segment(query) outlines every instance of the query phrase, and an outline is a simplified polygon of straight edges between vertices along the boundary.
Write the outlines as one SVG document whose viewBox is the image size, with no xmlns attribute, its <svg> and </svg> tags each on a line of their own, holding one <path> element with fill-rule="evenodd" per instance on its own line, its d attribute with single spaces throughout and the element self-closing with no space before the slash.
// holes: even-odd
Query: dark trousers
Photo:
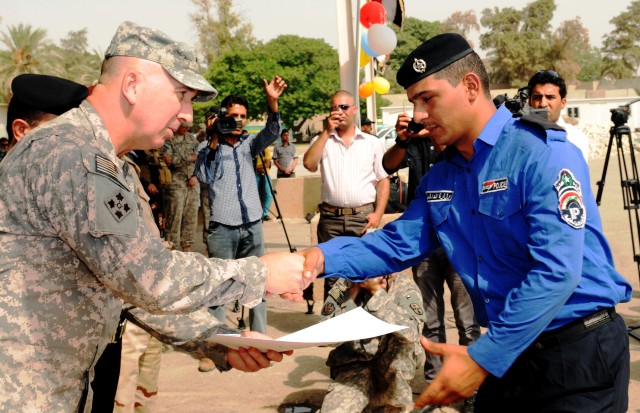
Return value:
<svg viewBox="0 0 640 413">
<path fill-rule="evenodd" d="M 368 221 L 365 213 L 360 213 L 353 215 L 347 215 L 337 216 L 321 213 L 317 229 L 318 243 L 326 242 L 335 237 L 340 236 L 355 236 L 360 237 Z M 336 278 L 324 278 L 324 292 L 323 299 L 326 300 L 328 293 L 336 281 Z"/>
<path fill-rule="evenodd" d="M 630 377 L 630 359 L 628 335 L 625 324 L 621 317 L 616 316 L 613 320 L 583 334 L 547 348 L 539 349 L 535 343 L 521 355 L 501 379 L 489 375 L 478 391 L 475 402 L 475 413 L 515 412 L 534 413 L 550 412 L 611 413 L 626 413 L 628 404 L 628 389 Z"/>
<path fill-rule="evenodd" d="M 468 293 L 459 276 L 455 271 L 445 254 L 443 249 L 439 248 L 433 255 L 413 267 L 414 280 L 420 289 L 426 316 L 426 321 L 423 328 L 422 335 L 435 343 L 446 343 L 445 318 L 444 285 L 446 283 L 451 293 L 450 297 L 459 339 L 458 344 L 467 346 L 477 340 L 480 336 L 481 330 L 474 317 L 473 305 Z M 441 357 L 427 352 L 424 367 L 424 373 L 426 381 L 432 381 L 440 370 L 442 363 Z"/>
</svg>

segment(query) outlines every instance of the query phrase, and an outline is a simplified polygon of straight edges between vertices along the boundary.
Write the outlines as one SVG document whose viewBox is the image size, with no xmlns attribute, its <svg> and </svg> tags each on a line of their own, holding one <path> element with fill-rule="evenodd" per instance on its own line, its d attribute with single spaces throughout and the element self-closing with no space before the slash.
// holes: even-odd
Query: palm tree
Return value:
<svg viewBox="0 0 640 413">
<path fill-rule="evenodd" d="M 61 54 L 58 47 L 52 47 L 51 43 L 47 38 L 47 33 L 45 29 L 32 29 L 31 25 L 20 24 L 16 26 L 9 26 L 7 32 L 0 33 L 0 41 L 8 50 L 0 50 L 0 101 L 8 102 L 11 93 L 10 86 L 12 79 L 16 76 L 23 73 L 44 73 L 58 76 L 63 75 L 63 65 L 61 65 Z"/>
</svg>

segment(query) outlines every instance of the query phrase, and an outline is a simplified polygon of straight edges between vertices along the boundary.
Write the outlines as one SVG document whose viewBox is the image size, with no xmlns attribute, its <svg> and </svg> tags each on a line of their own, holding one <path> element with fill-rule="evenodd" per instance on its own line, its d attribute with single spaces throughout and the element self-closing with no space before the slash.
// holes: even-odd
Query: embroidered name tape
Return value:
<svg viewBox="0 0 640 413">
<path fill-rule="evenodd" d="M 451 201 L 451 200 L 453 196 L 453 191 L 427 191 L 426 194 L 426 198 L 427 202 L 442 202 Z"/>
</svg>

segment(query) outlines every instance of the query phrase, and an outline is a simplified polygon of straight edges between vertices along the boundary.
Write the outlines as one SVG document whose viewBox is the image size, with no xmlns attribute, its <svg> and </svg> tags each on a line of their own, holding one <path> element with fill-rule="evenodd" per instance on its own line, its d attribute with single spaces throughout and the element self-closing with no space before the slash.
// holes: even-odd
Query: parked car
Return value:
<svg viewBox="0 0 640 413">
<path fill-rule="evenodd" d="M 378 138 L 383 140 L 385 144 L 385 148 L 387 149 L 394 145 L 395 144 L 395 140 L 397 136 L 396 132 L 395 127 L 387 127 L 379 129 L 378 134 L 377 133 Z"/>
</svg>

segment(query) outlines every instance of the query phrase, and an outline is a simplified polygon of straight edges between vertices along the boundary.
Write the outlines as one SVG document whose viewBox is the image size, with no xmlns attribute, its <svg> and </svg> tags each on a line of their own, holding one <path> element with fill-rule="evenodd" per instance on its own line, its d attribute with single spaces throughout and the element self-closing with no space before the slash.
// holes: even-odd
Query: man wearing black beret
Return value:
<svg viewBox="0 0 640 413">
<path fill-rule="evenodd" d="M 615 269 L 610 247 L 604 236 L 599 212 L 591 189 L 587 164 L 578 148 L 567 141 L 565 130 L 536 116 L 516 118 L 503 106 L 497 109 L 491 100 L 488 76 L 480 58 L 458 34 L 443 34 L 429 39 L 410 54 L 398 72 L 397 79 L 414 105 L 414 120 L 422 125 L 434 144 L 446 146 L 442 159 L 423 177 L 415 198 L 401 218 L 364 237 L 339 237 L 304 251 L 306 272 L 331 277 L 341 277 L 356 281 L 405 269 L 442 247 L 471 295 L 477 321 L 488 329 L 478 340 L 467 347 L 421 340 L 424 349 L 444 359 L 441 371 L 416 401 L 416 406 L 450 404 L 477 391 L 475 412 L 627 412 L 630 371 L 629 343 L 625 323 L 615 310 L 617 303 L 631 300 L 631 284 Z"/>
<path fill-rule="evenodd" d="M 90 93 L 87 87 L 69 80 L 53 76 L 38 74 L 21 74 L 14 78 L 11 85 L 12 97 L 8 105 L 7 120 L 7 130 L 9 141 L 9 149 L 13 146 L 32 129 L 42 123 L 52 119 L 79 105 Z"/>
</svg>

